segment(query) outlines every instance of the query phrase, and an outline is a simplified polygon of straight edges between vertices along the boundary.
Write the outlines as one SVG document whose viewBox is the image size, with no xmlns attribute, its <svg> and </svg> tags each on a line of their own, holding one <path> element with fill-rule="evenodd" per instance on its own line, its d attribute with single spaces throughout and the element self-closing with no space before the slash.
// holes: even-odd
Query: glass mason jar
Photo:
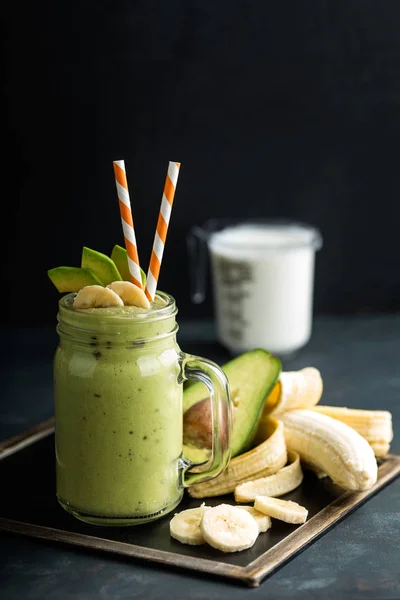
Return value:
<svg viewBox="0 0 400 600">
<path fill-rule="evenodd" d="M 74 294 L 68 294 L 59 301 L 58 324 L 59 344 L 54 357 L 55 433 L 57 497 L 62 507 L 79 519 L 93 524 L 106 525 L 132 525 L 154 520 L 173 510 L 181 500 L 185 487 L 215 477 L 222 472 L 230 459 L 229 436 L 231 428 L 231 408 L 227 378 L 217 364 L 205 359 L 186 354 L 180 350 L 176 340 L 178 326 L 175 318 L 177 311 L 174 299 L 166 293 L 157 292 L 164 302 L 162 307 L 146 311 L 131 311 L 129 306 L 116 313 L 114 307 L 81 311 L 72 308 Z M 197 466 L 182 455 L 183 420 L 182 407 L 183 382 L 190 378 L 197 379 L 206 385 L 210 394 L 213 413 L 213 449 L 210 460 Z"/>
</svg>

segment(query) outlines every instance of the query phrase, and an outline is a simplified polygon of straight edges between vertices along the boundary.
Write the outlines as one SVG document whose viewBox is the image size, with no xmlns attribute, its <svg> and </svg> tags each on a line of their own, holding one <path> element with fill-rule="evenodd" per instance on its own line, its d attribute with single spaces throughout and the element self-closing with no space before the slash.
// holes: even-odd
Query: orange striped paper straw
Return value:
<svg viewBox="0 0 400 600">
<path fill-rule="evenodd" d="M 127 252 L 128 264 L 131 280 L 135 285 L 143 289 L 136 240 L 133 223 L 132 213 L 129 194 L 124 160 L 113 161 L 114 171 L 121 218 L 126 250 Z"/>
<path fill-rule="evenodd" d="M 150 302 L 154 300 L 166 238 L 178 177 L 181 164 L 177 162 L 170 161 L 166 177 L 161 204 L 153 245 L 148 272 L 145 293 Z"/>
</svg>

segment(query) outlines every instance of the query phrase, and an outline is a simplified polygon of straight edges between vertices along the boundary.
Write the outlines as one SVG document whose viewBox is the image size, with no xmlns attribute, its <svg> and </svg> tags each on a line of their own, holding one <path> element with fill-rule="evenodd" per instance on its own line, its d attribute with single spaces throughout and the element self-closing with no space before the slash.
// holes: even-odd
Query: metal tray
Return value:
<svg viewBox="0 0 400 600">
<path fill-rule="evenodd" d="M 54 433 L 54 421 L 50 419 L 19 435 L 0 444 L 0 477 L 2 492 L 0 496 L 0 529 L 47 540 L 56 541 L 111 553 L 117 555 L 155 563 L 177 569 L 204 573 L 210 576 L 222 577 L 250 586 L 257 586 L 269 575 L 291 559 L 375 494 L 400 474 L 400 456 L 390 455 L 380 462 L 378 481 L 370 490 L 358 493 L 346 492 L 336 486 L 327 478 L 320 480 L 310 472 L 306 472 L 302 485 L 283 498 L 295 501 L 307 507 L 309 511 L 308 522 L 298 527 L 274 520 L 270 530 L 260 535 L 253 547 L 243 552 L 224 554 L 206 545 L 198 546 L 182 545 L 169 536 L 169 521 L 173 513 L 155 522 L 134 527 L 109 528 L 86 525 L 68 514 L 58 505 L 55 494 Z M 186 493 L 177 510 L 199 506 L 203 500 L 194 500 Z M 214 505 L 225 502 L 234 504 L 233 494 L 207 500 L 207 504 Z"/>
</svg>

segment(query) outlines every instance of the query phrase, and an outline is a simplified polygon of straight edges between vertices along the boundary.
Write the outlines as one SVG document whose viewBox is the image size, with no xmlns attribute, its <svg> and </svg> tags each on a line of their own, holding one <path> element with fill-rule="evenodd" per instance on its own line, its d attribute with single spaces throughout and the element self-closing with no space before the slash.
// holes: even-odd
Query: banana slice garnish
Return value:
<svg viewBox="0 0 400 600">
<path fill-rule="evenodd" d="M 82 288 L 77 294 L 73 303 L 73 308 L 78 309 L 83 309 L 97 307 L 95 308 L 117 306 L 123 306 L 124 304 L 121 298 L 112 290 L 99 285 L 90 285 Z"/>
<path fill-rule="evenodd" d="M 292 524 L 302 524 L 307 520 L 308 510 L 303 506 L 295 502 L 266 496 L 257 496 L 255 499 L 254 506 L 256 510 L 270 517 Z"/>
<path fill-rule="evenodd" d="M 126 281 L 115 281 L 106 286 L 111 290 L 117 294 L 123 301 L 124 305 L 131 306 L 135 306 L 140 307 L 146 309 L 150 309 L 150 303 L 145 294 L 143 290 L 134 284 L 130 282 Z"/>
<path fill-rule="evenodd" d="M 238 507 L 226 504 L 222 504 L 208 509 L 204 514 L 200 525 L 200 529 L 204 539 L 211 546 L 224 552 L 234 552 L 250 548 L 256 540 L 259 534 L 259 527 L 257 523 L 250 513 Z"/>
</svg>

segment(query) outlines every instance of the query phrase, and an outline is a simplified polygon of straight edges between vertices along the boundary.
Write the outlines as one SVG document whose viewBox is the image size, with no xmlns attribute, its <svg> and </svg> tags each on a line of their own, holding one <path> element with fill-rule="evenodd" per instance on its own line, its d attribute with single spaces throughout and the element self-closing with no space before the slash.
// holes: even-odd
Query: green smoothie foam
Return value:
<svg viewBox="0 0 400 600">
<path fill-rule="evenodd" d="M 182 449 L 182 386 L 179 382 L 179 348 L 176 342 L 175 305 L 168 296 L 157 296 L 149 310 L 129 306 L 73 310 L 72 305 L 74 293 L 61 299 L 59 307 L 59 327 L 60 343 L 54 359 L 56 430 L 57 494 L 63 506 L 78 516 L 100 517 L 97 521 L 142 519 L 166 509 L 170 510 L 179 502 L 183 491 L 179 486 L 178 466 Z"/>
</svg>

